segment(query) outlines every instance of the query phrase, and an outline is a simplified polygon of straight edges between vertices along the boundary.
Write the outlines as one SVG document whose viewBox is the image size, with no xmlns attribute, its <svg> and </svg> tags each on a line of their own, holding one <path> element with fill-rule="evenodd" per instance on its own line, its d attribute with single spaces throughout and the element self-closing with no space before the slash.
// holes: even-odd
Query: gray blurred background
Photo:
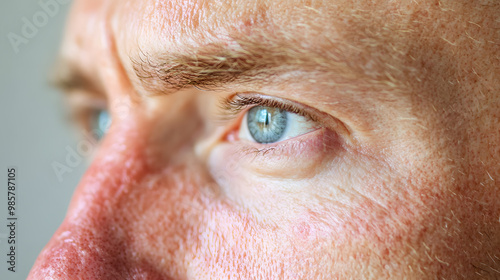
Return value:
<svg viewBox="0 0 500 280">
<path fill-rule="evenodd" d="M 87 165 L 85 161 L 71 168 L 72 172 L 64 174 L 62 180 L 57 177 L 52 165 L 55 161 L 64 164 L 68 152 L 67 147 L 76 148 L 77 139 L 70 123 L 65 118 L 62 95 L 48 84 L 47 79 L 59 48 L 66 19 L 71 3 L 61 0 L 25 0 L 7 1 L 3 0 L 0 9 L 0 55 L 1 59 L 0 70 L 0 118 L 1 122 L 0 159 L 0 280 L 25 279 L 37 256 L 48 241 L 63 219 L 72 194 Z M 16 251 L 16 273 L 8 272 L 7 255 L 7 239 L 8 235 L 7 220 L 7 169 L 10 165 L 17 167 L 16 210 L 17 222 Z M 55 3 L 50 9 L 44 8 L 42 3 Z M 24 27 L 31 24 L 35 28 Z"/>
</svg>

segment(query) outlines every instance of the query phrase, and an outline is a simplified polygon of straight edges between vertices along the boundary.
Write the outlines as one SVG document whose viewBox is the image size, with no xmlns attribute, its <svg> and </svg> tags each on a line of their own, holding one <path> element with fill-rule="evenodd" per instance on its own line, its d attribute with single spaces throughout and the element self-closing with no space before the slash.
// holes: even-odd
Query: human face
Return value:
<svg viewBox="0 0 500 280">
<path fill-rule="evenodd" d="M 281 1 L 81 0 L 74 3 L 61 56 L 60 81 L 70 97 L 91 104 L 105 103 L 113 119 L 90 168 L 77 188 L 65 220 L 34 265 L 29 279 L 437 279 L 500 278 L 500 128 L 500 74 L 500 4 L 496 1 Z"/>
</svg>

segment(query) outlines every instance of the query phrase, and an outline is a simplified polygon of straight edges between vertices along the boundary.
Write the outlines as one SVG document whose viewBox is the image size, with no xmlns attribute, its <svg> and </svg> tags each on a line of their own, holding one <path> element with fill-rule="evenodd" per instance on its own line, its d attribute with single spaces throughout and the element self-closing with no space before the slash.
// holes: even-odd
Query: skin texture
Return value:
<svg viewBox="0 0 500 280">
<path fill-rule="evenodd" d="M 105 102 L 114 120 L 89 169 L 76 190 L 66 218 L 33 267 L 28 279 L 500 279 L 500 94 L 500 3 L 493 1 L 251 1 L 76 0 L 70 16 L 58 76 L 62 81 L 70 75 L 70 82 L 60 82 L 78 104 Z M 243 113 L 220 120 L 218 100 L 240 93 L 250 92 L 299 104 L 316 113 L 321 129 L 275 144 L 261 145 L 236 137 Z M 224 84 L 216 81 L 219 76 L 225 77 Z"/>
</svg>

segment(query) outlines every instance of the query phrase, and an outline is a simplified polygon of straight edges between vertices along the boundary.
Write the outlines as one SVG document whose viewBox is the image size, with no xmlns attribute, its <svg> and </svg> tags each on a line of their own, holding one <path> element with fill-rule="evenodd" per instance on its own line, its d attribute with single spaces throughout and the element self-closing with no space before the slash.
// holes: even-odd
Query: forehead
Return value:
<svg viewBox="0 0 500 280">
<path fill-rule="evenodd" d="M 252 1 L 238 0 L 170 0 L 157 0 L 101 1 L 91 0 L 89 1 L 76 1 L 71 18 L 70 29 L 80 31 L 77 36 L 87 39 L 95 40 L 97 34 L 106 29 L 116 38 L 117 42 L 128 42 L 127 45 L 134 44 L 138 46 L 165 50 L 166 46 L 169 50 L 181 51 L 188 45 L 203 45 L 214 41 L 225 40 L 236 35 L 266 31 L 268 36 L 287 35 L 306 40 L 313 30 L 319 33 L 327 32 L 333 39 L 341 33 L 359 33 L 370 26 L 377 26 L 406 21 L 396 19 L 404 14 L 408 14 L 419 8 L 423 8 L 424 4 L 404 4 L 393 1 L 349 1 L 261 0 Z"/>
<path fill-rule="evenodd" d="M 328 37 L 331 41 L 340 38 L 360 43 L 360 38 L 379 39 L 391 33 L 392 37 L 403 38 L 405 33 L 433 32 L 446 24 L 447 33 L 453 33 L 454 29 L 451 25 L 475 24 L 479 26 L 488 16 L 484 13 L 490 10 L 489 14 L 496 15 L 494 9 L 483 8 L 468 1 L 369 1 L 347 0 L 324 1 L 306 0 L 164 0 L 113 0 L 107 1 L 82 0 L 76 1 L 71 18 L 69 31 L 79 30 L 69 37 L 78 37 L 82 41 L 96 41 L 98 34 L 107 30 L 120 47 L 125 45 L 129 49 L 140 47 L 164 51 L 182 52 L 187 46 L 198 46 L 217 41 L 228 41 L 233 36 L 263 32 L 269 37 L 276 36 L 288 37 L 306 45 L 318 37 Z"/>
<path fill-rule="evenodd" d="M 62 56 L 66 60 L 71 60 L 91 74 L 98 72 L 90 69 L 95 68 L 95 62 L 107 60 L 113 55 L 117 55 L 126 71 L 133 72 L 130 60 L 140 60 L 142 52 L 150 55 L 170 53 L 184 53 L 201 46 L 212 44 L 235 45 L 236 38 L 249 37 L 258 42 L 270 41 L 297 46 L 304 49 L 320 49 L 330 45 L 332 41 L 348 45 L 357 38 L 362 38 L 359 33 L 366 33 L 370 26 L 378 26 L 383 23 L 383 17 L 373 15 L 377 13 L 384 14 L 388 13 L 387 4 L 361 4 L 356 1 L 260 1 L 228 1 L 210 0 L 188 1 L 175 0 L 171 1 L 161 0 L 98 1 L 94 0 L 86 1 L 81 0 L 75 3 L 70 20 Z M 372 42 L 383 42 L 380 38 Z M 327 42 L 321 38 L 328 38 Z"/>
<path fill-rule="evenodd" d="M 242 0 L 192 0 L 188 1 L 176 0 L 171 1 L 163 0 L 155 1 L 131 1 L 129 5 L 118 9 L 114 21 L 113 29 L 116 34 L 120 34 L 124 41 L 137 41 L 140 47 L 146 47 L 163 51 L 182 52 L 188 47 L 195 47 L 221 41 L 231 44 L 231 38 L 249 35 L 268 37 L 292 37 L 296 40 L 301 40 L 304 46 L 318 35 L 327 35 L 332 39 L 347 33 L 359 33 L 376 22 L 376 26 L 385 25 L 386 15 L 402 8 L 401 4 L 387 4 L 393 1 L 353 1 L 275 0 L 258 0 L 254 1 Z M 124 24 L 130 32 L 123 34 Z M 410 12 L 405 4 L 405 13 Z M 391 22 L 396 22 L 392 17 Z"/>
<path fill-rule="evenodd" d="M 209 0 L 187 1 L 148 0 L 111 1 L 83 0 L 76 2 L 71 17 L 62 56 L 91 75 L 102 72 L 103 64 L 97 65 L 96 61 L 108 61 L 115 56 L 129 76 L 134 79 L 133 61 L 144 60 L 143 54 L 150 56 L 161 54 L 182 54 L 210 44 L 216 44 L 237 47 L 238 39 L 246 38 L 263 45 L 267 43 L 284 46 L 292 46 L 316 53 L 329 53 L 352 70 L 379 80 L 394 80 L 395 75 L 401 75 L 400 80 L 406 80 L 411 71 L 418 72 L 419 68 L 440 65 L 429 61 L 444 59 L 442 65 L 450 64 L 449 56 L 457 57 L 468 52 L 478 56 L 485 52 L 470 51 L 479 47 L 477 38 L 496 38 L 495 30 L 484 26 L 499 26 L 494 15 L 498 14 L 499 6 L 487 7 L 467 1 L 364 1 L 347 0 L 341 1 L 288 0 L 279 1 Z M 435 69 L 437 75 L 443 73 L 442 69 Z"/>
</svg>

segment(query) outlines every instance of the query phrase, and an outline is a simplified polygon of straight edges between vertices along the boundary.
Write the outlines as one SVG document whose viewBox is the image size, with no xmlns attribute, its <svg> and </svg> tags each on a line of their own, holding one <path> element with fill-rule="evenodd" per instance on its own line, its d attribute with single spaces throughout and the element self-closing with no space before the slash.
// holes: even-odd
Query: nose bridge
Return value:
<svg viewBox="0 0 500 280">
<path fill-rule="evenodd" d="M 146 140 L 147 142 L 145 151 L 150 167 L 154 167 L 163 168 L 167 166 L 178 165 L 190 160 L 195 160 L 194 148 L 197 142 L 205 135 L 209 122 L 207 117 L 204 112 L 200 108 L 200 103 L 208 99 L 193 90 L 188 90 L 165 96 L 159 97 L 152 97 L 154 105 L 149 111 L 152 116 L 149 122 L 149 134 Z"/>
<path fill-rule="evenodd" d="M 196 182 L 189 175 L 202 173 L 190 155 L 194 155 L 192 135 L 196 133 L 200 121 L 193 106 L 193 102 L 188 100 L 179 101 L 169 97 L 164 105 L 165 111 L 162 116 L 146 116 L 144 110 L 136 107 L 113 123 L 94 160 L 76 190 L 65 220 L 40 256 L 31 274 L 30 279 L 118 279 L 122 278 L 153 279 L 169 279 L 166 275 L 159 275 L 149 261 L 159 257 L 163 258 L 174 268 L 174 260 L 172 256 L 178 253 L 179 242 L 188 242 L 179 236 L 183 234 L 175 229 L 181 228 L 186 231 L 196 226 L 188 221 L 185 214 L 189 211 L 191 216 L 198 215 L 188 201 L 199 201 L 200 195 L 198 187 L 201 183 L 201 179 Z M 164 245 L 163 255 L 155 256 L 137 255 L 134 251 L 143 246 L 153 248 L 160 245 L 143 237 L 154 236 Z M 178 236 L 174 243 L 172 236 Z"/>
<path fill-rule="evenodd" d="M 168 275 L 158 273 L 152 263 L 152 255 L 136 253 L 148 245 L 151 250 L 160 245 L 146 237 L 153 236 L 163 243 L 163 255 L 154 257 L 165 259 L 168 266 L 175 267 L 172 256 L 182 248 L 178 243 L 184 242 L 183 233 L 176 231 L 180 224 L 185 232 L 196 225 L 189 223 L 183 214 L 189 211 L 186 202 L 196 200 L 199 195 L 195 183 L 186 184 L 178 173 L 187 173 L 184 162 L 192 159 L 195 137 L 204 123 L 197 111 L 195 98 L 189 93 L 176 94 L 156 100 L 152 97 L 136 97 L 131 85 L 116 61 L 101 53 L 109 54 L 109 50 L 96 42 L 97 46 L 79 47 L 77 39 L 70 37 L 71 46 L 78 47 L 72 54 L 97 54 L 103 58 L 100 65 L 82 55 L 73 55 L 82 58 L 85 69 L 95 69 L 95 65 L 101 66 L 95 71 L 104 83 L 104 90 L 110 97 L 110 109 L 113 120 L 110 130 L 102 143 L 97 155 L 76 190 L 64 221 L 38 258 L 28 279 L 169 279 Z M 172 242 L 172 235 L 177 235 L 177 245 Z M 192 217 L 202 210 L 190 212 Z M 192 166 L 190 174 L 203 173 L 194 171 Z M 74 21 L 75 27 L 81 21 Z"/>
<path fill-rule="evenodd" d="M 118 279 L 122 276 L 136 274 L 148 264 L 129 265 L 142 260 L 131 260 L 131 255 L 127 252 L 129 237 L 124 230 L 120 206 L 121 201 L 126 199 L 126 195 L 146 174 L 146 168 L 141 157 L 142 144 L 134 138 L 135 133 L 128 133 L 122 127 L 122 132 L 116 132 L 111 142 L 104 143 L 95 161 L 89 168 L 74 194 L 68 213 L 63 223 L 39 257 L 29 279 Z M 153 270 L 141 273 L 155 274 Z"/>
</svg>

